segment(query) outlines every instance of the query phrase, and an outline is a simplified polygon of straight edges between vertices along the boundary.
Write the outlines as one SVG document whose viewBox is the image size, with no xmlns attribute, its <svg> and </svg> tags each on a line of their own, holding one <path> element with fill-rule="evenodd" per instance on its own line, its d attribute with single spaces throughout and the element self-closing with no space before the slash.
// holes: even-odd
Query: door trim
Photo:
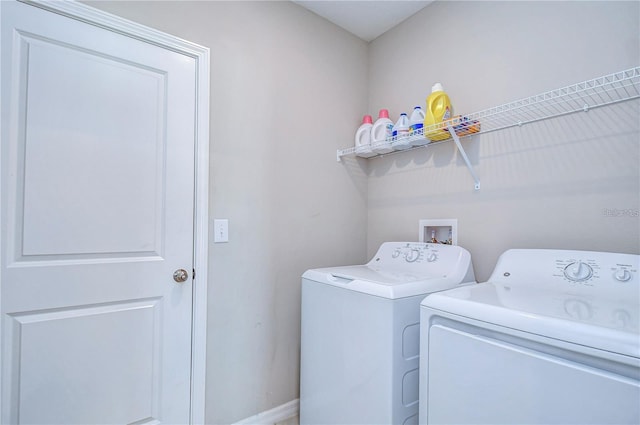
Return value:
<svg viewBox="0 0 640 425">
<path fill-rule="evenodd" d="M 192 308 L 191 386 L 190 424 L 205 424 L 206 345 L 208 266 L 208 205 L 209 183 L 209 112 L 210 88 L 209 48 L 193 43 L 74 1 L 17 0 L 27 4 L 78 20 L 183 54 L 196 60 L 196 109 L 195 154 L 194 255 L 194 267 L 196 279 L 193 283 Z"/>
</svg>

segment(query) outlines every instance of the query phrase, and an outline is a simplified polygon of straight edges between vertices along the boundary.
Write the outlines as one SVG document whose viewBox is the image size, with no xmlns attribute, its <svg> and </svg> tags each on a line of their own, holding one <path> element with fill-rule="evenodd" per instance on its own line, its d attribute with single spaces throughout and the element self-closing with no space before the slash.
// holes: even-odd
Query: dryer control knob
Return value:
<svg viewBox="0 0 640 425">
<path fill-rule="evenodd" d="M 570 264 L 564 268 L 564 276 L 570 280 L 578 282 L 587 280 L 592 277 L 593 273 L 593 269 L 587 264 L 581 261 L 579 261 Z"/>
<path fill-rule="evenodd" d="M 632 321 L 630 313 L 622 309 L 618 309 L 612 313 L 614 322 L 615 325 L 620 328 L 630 328 L 632 324 Z"/>
<path fill-rule="evenodd" d="M 587 302 L 577 299 L 567 299 L 565 302 L 565 312 L 571 317 L 580 320 L 590 320 L 593 316 L 593 310 L 591 306 Z"/>
<path fill-rule="evenodd" d="M 621 269 L 616 270 L 614 274 L 614 278 L 617 280 L 621 282 L 625 282 L 630 280 L 632 276 L 628 269 L 623 268 L 619 268 Z"/>
</svg>

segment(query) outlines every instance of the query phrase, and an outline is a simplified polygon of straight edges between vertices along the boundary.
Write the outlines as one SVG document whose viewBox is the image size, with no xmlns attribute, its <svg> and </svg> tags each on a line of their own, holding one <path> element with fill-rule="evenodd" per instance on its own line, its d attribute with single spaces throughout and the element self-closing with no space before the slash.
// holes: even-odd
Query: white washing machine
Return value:
<svg viewBox="0 0 640 425">
<path fill-rule="evenodd" d="M 476 282 L 469 252 L 459 246 L 405 242 L 388 242 L 382 244 L 375 256 L 365 265 L 308 270 L 302 277 L 300 424 L 404 424 L 417 423 L 418 408 L 419 326 L 420 303 L 426 294 Z"/>
<path fill-rule="evenodd" d="M 420 424 L 640 424 L 640 277 L 638 272 L 640 255 L 577 251 L 547 250 L 509 250 L 501 256 L 488 282 L 429 295 L 421 305 Z"/>
</svg>

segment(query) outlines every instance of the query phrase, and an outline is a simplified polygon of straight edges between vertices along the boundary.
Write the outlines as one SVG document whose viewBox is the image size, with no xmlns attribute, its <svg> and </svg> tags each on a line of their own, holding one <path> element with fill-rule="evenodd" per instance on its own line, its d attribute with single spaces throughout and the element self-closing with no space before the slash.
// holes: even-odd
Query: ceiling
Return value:
<svg viewBox="0 0 640 425">
<path fill-rule="evenodd" d="M 339 26 L 360 38 L 366 41 L 370 41 L 397 25 L 432 2 L 434 0 L 382 0 L 374 1 L 340 0 L 293 0 L 293 2 L 309 10 Z"/>
</svg>

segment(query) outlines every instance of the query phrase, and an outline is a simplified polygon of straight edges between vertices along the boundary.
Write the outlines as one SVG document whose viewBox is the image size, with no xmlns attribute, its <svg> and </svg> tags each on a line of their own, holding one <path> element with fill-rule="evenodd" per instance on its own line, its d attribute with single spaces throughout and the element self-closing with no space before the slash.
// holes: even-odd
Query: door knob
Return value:
<svg viewBox="0 0 640 425">
<path fill-rule="evenodd" d="M 188 278 L 188 273 L 186 270 L 182 269 L 177 269 L 173 274 L 173 278 L 177 283 L 181 283 L 185 282 Z"/>
</svg>

